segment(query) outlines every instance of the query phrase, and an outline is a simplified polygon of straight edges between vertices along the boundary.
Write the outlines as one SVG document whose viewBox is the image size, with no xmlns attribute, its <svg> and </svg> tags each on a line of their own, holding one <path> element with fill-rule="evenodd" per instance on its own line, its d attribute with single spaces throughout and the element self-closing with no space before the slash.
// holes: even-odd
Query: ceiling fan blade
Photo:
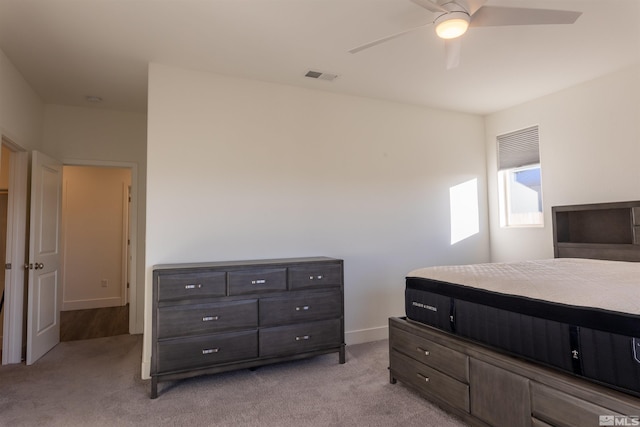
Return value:
<svg viewBox="0 0 640 427">
<path fill-rule="evenodd" d="M 471 20 L 470 27 L 497 26 L 522 25 L 561 24 L 573 24 L 583 12 L 556 10 L 505 7 L 495 6 L 483 6 L 474 14 Z"/>
<path fill-rule="evenodd" d="M 432 12 L 444 12 L 444 13 L 448 12 L 448 10 L 443 8 L 443 7 L 431 1 L 427 0 L 410 0 L 415 4 Z"/>
<path fill-rule="evenodd" d="M 394 34 L 365 44 L 349 50 L 350 53 L 354 54 L 366 49 L 377 45 L 411 32 L 432 24 L 433 23 L 429 22 L 428 23 L 399 32 Z"/>
<path fill-rule="evenodd" d="M 451 39 L 445 40 L 446 69 L 449 70 L 458 67 L 460 61 L 462 42 L 461 38 Z"/>
</svg>

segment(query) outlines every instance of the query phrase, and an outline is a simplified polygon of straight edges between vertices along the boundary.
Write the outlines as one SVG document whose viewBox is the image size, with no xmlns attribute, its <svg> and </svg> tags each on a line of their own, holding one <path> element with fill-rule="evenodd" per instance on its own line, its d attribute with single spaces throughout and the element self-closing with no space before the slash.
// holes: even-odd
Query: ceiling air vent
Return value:
<svg viewBox="0 0 640 427">
<path fill-rule="evenodd" d="M 321 72 L 317 71 L 309 70 L 305 75 L 305 77 L 322 80 L 331 81 L 332 81 L 339 76 L 335 74 Z"/>
</svg>

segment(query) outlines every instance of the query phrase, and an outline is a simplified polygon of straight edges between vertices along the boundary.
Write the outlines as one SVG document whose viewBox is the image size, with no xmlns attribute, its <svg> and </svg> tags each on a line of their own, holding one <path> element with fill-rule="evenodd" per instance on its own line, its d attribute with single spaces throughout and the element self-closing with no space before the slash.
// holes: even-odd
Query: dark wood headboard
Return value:
<svg viewBox="0 0 640 427">
<path fill-rule="evenodd" d="M 553 230 L 554 240 L 554 257 L 559 258 L 585 258 L 640 262 L 640 201 L 604 203 L 552 207 Z"/>
</svg>

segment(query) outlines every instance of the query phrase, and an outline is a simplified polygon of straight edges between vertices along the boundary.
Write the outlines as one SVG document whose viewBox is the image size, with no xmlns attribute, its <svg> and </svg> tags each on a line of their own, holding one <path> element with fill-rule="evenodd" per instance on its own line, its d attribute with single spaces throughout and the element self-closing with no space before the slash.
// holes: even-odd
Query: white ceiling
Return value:
<svg viewBox="0 0 640 427">
<path fill-rule="evenodd" d="M 484 114 L 500 110 L 590 79 L 640 61 L 640 0 L 488 0 L 487 5 L 557 9 L 582 11 L 583 15 L 572 25 L 473 28 L 464 36 L 461 64 L 457 69 L 446 71 L 443 44 L 429 26 L 356 54 L 347 51 L 364 43 L 434 20 L 433 14 L 407 0 L 0 0 L 0 48 L 45 102 L 51 104 L 88 105 L 85 96 L 94 95 L 104 98 L 99 108 L 145 112 L 147 104 L 147 71 L 149 62 L 153 62 L 322 90 L 384 99 L 464 112 Z M 308 69 L 339 74 L 333 82 L 304 78 Z"/>
</svg>

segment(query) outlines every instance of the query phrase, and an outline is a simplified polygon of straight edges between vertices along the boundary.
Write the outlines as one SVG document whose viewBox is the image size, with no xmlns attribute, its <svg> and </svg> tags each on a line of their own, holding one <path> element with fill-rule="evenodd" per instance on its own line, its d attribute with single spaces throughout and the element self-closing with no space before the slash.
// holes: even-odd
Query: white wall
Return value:
<svg viewBox="0 0 640 427">
<path fill-rule="evenodd" d="M 126 276 L 126 243 L 128 236 L 128 190 L 131 180 L 131 170 L 124 168 L 108 167 L 64 166 L 63 170 L 62 245 L 63 266 L 62 271 L 62 311 L 119 306 L 125 305 L 127 301 Z"/>
<path fill-rule="evenodd" d="M 42 138 L 43 126 L 44 104 L 1 50 L 0 51 L 0 134 L 26 150 L 39 149 Z"/>
<path fill-rule="evenodd" d="M 485 171 L 484 127 L 482 117 L 234 78 L 151 64 L 149 80 L 147 247 L 147 293 L 143 374 L 148 372 L 151 317 L 151 266 L 166 263 L 324 255 L 345 259 L 345 320 L 348 343 L 384 338 L 388 316 L 404 314 L 404 275 L 414 268 L 436 264 L 477 262 L 488 260 Z M 449 188 L 475 177 L 479 182 L 481 232 L 451 247 L 450 243 Z"/>
<path fill-rule="evenodd" d="M 133 331 L 140 334 L 143 328 L 144 296 L 144 273 L 146 186 L 146 136 L 147 118 L 145 114 L 115 111 L 93 108 L 86 108 L 55 105 L 46 105 L 45 110 L 43 151 L 67 164 L 85 164 L 118 166 L 129 165 L 137 167 L 137 194 L 133 196 L 138 205 L 133 207 L 138 221 L 136 234 L 137 246 L 134 250 L 138 261 L 136 273 L 136 294 L 131 298 L 135 305 L 136 318 Z"/>
<path fill-rule="evenodd" d="M 507 261 L 553 257 L 551 206 L 559 205 L 634 200 L 640 200 L 640 170 L 638 161 L 640 157 L 640 65 L 632 66 L 597 79 L 486 117 L 486 138 L 492 261 Z M 500 228 L 499 224 L 496 170 L 496 136 L 535 124 L 539 125 L 544 213 L 544 228 Z"/>
<path fill-rule="evenodd" d="M 43 149 L 51 156 L 61 160 L 68 159 L 76 159 L 110 161 L 137 162 L 142 168 L 146 163 L 146 132 L 147 118 L 146 114 L 116 111 L 96 108 L 86 108 L 48 104 L 45 108 L 44 135 Z M 144 179 L 144 168 L 142 174 Z"/>
</svg>

